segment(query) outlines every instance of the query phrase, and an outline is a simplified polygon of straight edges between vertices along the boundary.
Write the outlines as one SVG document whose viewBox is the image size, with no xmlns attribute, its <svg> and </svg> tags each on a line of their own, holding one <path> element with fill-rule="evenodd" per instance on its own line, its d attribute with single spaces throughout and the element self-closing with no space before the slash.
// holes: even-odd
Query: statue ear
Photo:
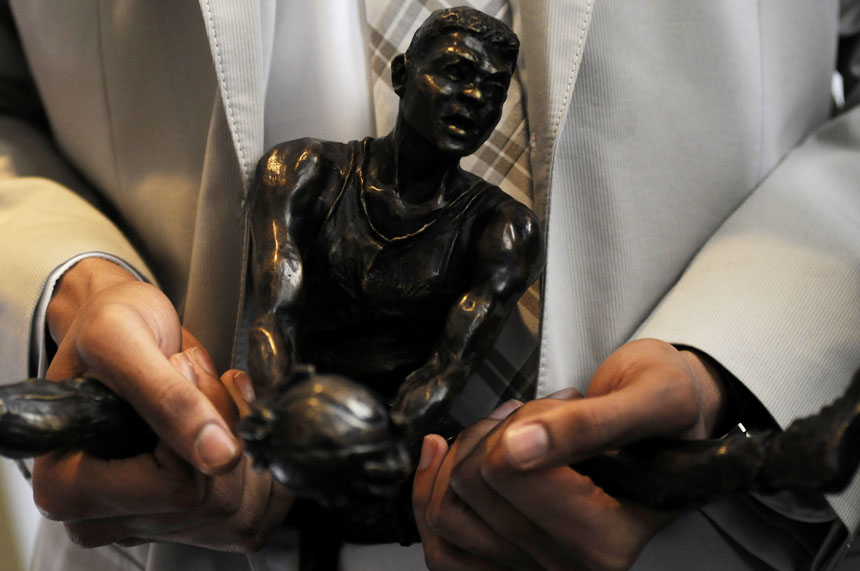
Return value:
<svg viewBox="0 0 860 571">
<path fill-rule="evenodd" d="M 391 61 L 391 73 L 392 85 L 396 94 L 402 96 L 406 78 L 406 61 L 405 54 L 399 54 Z"/>
</svg>

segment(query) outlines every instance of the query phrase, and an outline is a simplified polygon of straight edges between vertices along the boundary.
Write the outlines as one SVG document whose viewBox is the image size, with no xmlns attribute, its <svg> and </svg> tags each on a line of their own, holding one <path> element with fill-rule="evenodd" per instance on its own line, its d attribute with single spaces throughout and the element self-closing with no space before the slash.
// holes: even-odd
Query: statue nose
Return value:
<svg viewBox="0 0 860 571">
<path fill-rule="evenodd" d="M 461 93 L 464 98 L 481 104 L 484 100 L 484 93 L 480 88 L 477 83 L 470 83 L 464 87 Z"/>
</svg>

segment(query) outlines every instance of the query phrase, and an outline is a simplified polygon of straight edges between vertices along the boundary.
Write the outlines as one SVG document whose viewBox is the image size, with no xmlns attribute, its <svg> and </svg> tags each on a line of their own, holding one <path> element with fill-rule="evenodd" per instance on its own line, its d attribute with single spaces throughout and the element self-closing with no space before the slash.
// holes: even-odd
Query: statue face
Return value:
<svg viewBox="0 0 860 571">
<path fill-rule="evenodd" d="M 401 101 L 401 112 L 407 124 L 422 137 L 443 152 L 463 156 L 472 155 L 488 137 L 500 118 L 512 73 L 511 65 L 490 47 L 469 33 L 453 32 L 439 37 L 426 52 L 411 57 L 407 65 L 406 76 Z"/>
</svg>

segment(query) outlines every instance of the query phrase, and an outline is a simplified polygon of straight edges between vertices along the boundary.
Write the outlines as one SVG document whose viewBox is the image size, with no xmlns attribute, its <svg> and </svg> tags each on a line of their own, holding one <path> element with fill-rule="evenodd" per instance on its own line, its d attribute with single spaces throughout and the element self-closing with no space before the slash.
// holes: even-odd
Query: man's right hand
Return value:
<svg viewBox="0 0 860 571">
<path fill-rule="evenodd" d="M 169 362 L 168 357 L 185 349 L 183 342 L 196 343 L 192 336 L 183 332 L 176 312 L 168 298 L 156 287 L 136 280 L 122 268 L 104 259 L 90 258 L 78 263 L 64 275 L 48 308 L 48 327 L 59 348 L 45 376 L 53 380 L 82 376 L 96 378 L 122 398 L 129 402 L 165 443 L 193 466 L 209 475 L 227 472 L 239 461 L 240 447 L 227 424 L 210 401 Z"/>
<path fill-rule="evenodd" d="M 171 303 L 156 287 L 138 281 L 116 265 L 101 259 L 87 259 L 74 266 L 64 277 L 48 309 L 49 328 L 59 347 L 46 376 L 54 380 L 82 375 L 97 378 L 131 404 L 161 438 L 153 453 L 122 460 L 105 461 L 79 452 L 49 454 L 37 460 L 34 471 L 34 492 L 38 506 L 50 518 L 64 521 L 72 539 L 85 546 L 157 540 L 176 541 L 220 549 L 245 551 L 260 548 L 264 532 L 281 521 L 290 504 L 290 495 L 265 475 L 256 474 L 241 456 L 239 444 L 230 432 L 228 419 L 235 411 L 204 349 L 181 326 Z"/>
</svg>

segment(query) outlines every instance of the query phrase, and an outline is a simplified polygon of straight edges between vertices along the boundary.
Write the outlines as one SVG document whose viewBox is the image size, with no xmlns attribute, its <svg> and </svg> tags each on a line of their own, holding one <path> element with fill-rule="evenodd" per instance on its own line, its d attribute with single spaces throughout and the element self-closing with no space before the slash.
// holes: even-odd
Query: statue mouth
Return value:
<svg viewBox="0 0 860 571">
<path fill-rule="evenodd" d="M 459 137 L 469 137 L 477 126 L 477 122 L 467 115 L 461 114 L 451 114 L 442 118 L 448 132 Z"/>
</svg>

